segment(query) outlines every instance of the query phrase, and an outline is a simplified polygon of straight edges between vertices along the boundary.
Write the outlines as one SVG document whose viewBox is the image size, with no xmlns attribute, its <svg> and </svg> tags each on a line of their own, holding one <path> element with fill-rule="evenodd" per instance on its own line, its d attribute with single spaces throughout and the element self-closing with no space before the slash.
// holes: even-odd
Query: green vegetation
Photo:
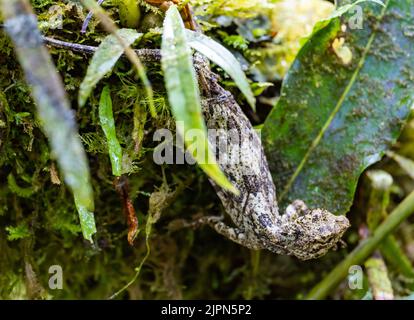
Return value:
<svg viewBox="0 0 414 320">
<path fill-rule="evenodd" d="M 94 1 L 0 0 L 0 225 L 0 298 L 59 299 L 201 299 L 323 299 L 402 298 L 414 295 L 414 120 L 411 114 L 414 103 L 414 5 L 411 0 L 363 1 L 338 1 L 338 9 L 328 0 L 272 0 L 202 0 L 184 1 L 175 6 L 144 0 L 107 0 L 99 9 Z M 233 192 L 237 192 L 214 161 L 203 164 L 202 154 L 192 154 L 199 165 L 156 165 L 152 154 L 158 143 L 152 139 L 157 129 L 175 130 L 175 120 L 181 120 L 191 129 L 202 129 L 205 151 L 210 150 L 201 107 L 207 89 L 197 75 L 200 54 L 208 59 L 222 86 L 232 93 L 252 123 L 262 130 L 262 140 L 277 190 L 281 209 L 294 199 L 303 199 L 309 206 L 325 208 L 336 214 L 346 214 L 352 225 L 343 239 L 347 245 L 315 261 L 301 262 L 295 258 L 248 250 L 215 233 L 207 227 L 196 228 L 188 224 L 201 216 L 220 215 L 224 211 L 209 178 Z M 46 50 L 37 41 L 27 46 L 24 32 L 13 32 L 13 18 L 21 13 L 15 3 L 30 3 L 38 19 L 38 27 L 46 39 Z M 61 265 L 64 273 L 62 291 L 47 288 L 50 265 Z M 347 285 L 352 265 L 360 265 L 364 271 L 364 287 L 354 290 Z M 353 16 L 355 5 L 363 7 L 363 29 L 351 29 L 348 23 Z M 138 228 L 133 247 L 128 243 L 132 220 L 127 214 L 137 215 Z M 84 34 L 80 31 L 90 9 L 93 14 Z M 200 30 L 185 30 L 191 16 Z M 194 14 L 186 12 L 188 2 Z M 185 141 L 187 147 L 195 147 L 191 141 Z"/>
</svg>

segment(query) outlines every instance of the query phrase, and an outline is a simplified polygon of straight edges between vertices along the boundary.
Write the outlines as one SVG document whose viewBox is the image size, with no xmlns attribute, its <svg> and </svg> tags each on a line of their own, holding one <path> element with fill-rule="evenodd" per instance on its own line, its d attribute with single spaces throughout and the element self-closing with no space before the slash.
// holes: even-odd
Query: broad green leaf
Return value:
<svg viewBox="0 0 414 320">
<path fill-rule="evenodd" d="M 364 13 L 365 19 L 364 29 L 341 31 L 341 21 L 337 18 L 332 20 L 326 28 L 318 31 L 300 51 L 283 84 L 280 99 L 265 123 L 262 137 L 274 180 L 278 190 L 278 198 L 284 208 L 293 199 L 302 199 L 312 207 L 322 207 L 339 214 L 345 214 L 351 206 L 358 178 L 363 170 L 380 159 L 396 140 L 408 116 L 414 101 L 414 36 L 410 31 L 414 26 L 414 2 L 410 0 L 387 0 L 384 7 L 373 4 L 366 4 Z M 332 49 L 332 45 L 337 37 L 344 37 L 346 46 L 351 50 L 353 56 L 351 62 L 345 65 Z"/>
<path fill-rule="evenodd" d="M 216 162 L 214 155 L 209 146 L 206 126 L 202 115 L 201 100 L 194 67 L 192 63 L 192 53 L 186 38 L 185 28 L 179 12 L 176 6 L 171 6 L 167 12 L 165 17 L 161 51 L 162 55 L 162 64 L 169 101 L 172 109 L 172 112 L 178 122 L 181 122 L 185 125 L 177 125 L 177 132 L 184 140 L 185 144 L 200 167 L 209 177 L 222 187 L 237 193 L 237 191 L 234 187 L 228 180 Z M 194 142 L 192 137 L 188 134 L 190 130 L 197 130 L 198 136 Z"/>
<path fill-rule="evenodd" d="M 124 51 L 123 47 L 119 42 L 115 35 L 111 34 L 104 39 L 94 54 L 87 71 L 87 73 L 80 86 L 78 101 L 80 106 L 84 106 L 93 89 L 96 85 L 104 76 L 110 72 Z M 121 29 L 117 31 L 117 35 L 122 38 L 127 45 L 130 45 L 143 35 L 134 30 L 130 29 Z"/>
<path fill-rule="evenodd" d="M 122 149 L 116 135 L 115 124 L 113 116 L 112 106 L 112 102 L 110 94 L 110 90 L 108 86 L 105 86 L 101 94 L 99 106 L 99 115 L 101 126 L 103 130 L 107 140 L 108 148 L 109 155 L 112 167 L 112 171 L 115 176 L 121 176 L 122 172 Z"/>
<path fill-rule="evenodd" d="M 86 155 L 79 137 L 73 111 L 71 109 L 62 82 L 47 50 L 42 44 L 42 36 L 38 30 L 36 17 L 31 11 L 30 6 L 27 1 L 19 0 L 0 0 L 1 7 L 4 17 L 6 30 L 12 39 L 16 50 L 18 59 L 25 73 L 27 82 L 31 85 L 32 95 L 36 104 L 38 117 L 44 131 L 50 142 L 52 150 L 62 171 L 66 183 L 73 193 L 78 211 L 84 237 L 92 243 L 92 236 L 96 231 L 93 213 L 94 207 L 94 202 L 89 169 Z M 26 44 L 30 38 L 30 45 Z M 27 30 L 22 33 L 22 29 Z"/>
<path fill-rule="evenodd" d="M 245 75 L 240 64 L 230 51 L 219 43 L 208 37 L 200 33 L 186 29 L 186 34 L 190 47 L 198 51 L 223 69 L 233 79 L 240 90 L 243 93 L 253 110 L 255 110 L 255 98 Z"/>
</svg>

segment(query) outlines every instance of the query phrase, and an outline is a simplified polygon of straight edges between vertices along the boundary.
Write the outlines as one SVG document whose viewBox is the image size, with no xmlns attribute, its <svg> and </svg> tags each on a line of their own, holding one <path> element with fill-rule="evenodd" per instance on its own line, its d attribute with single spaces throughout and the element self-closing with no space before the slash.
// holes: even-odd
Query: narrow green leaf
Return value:
<svg viewBox="0 0 414 320">
<path fill-rule="evenodd" d="M 111 34 L 104 39 L 94 54 L 89 66 L 85 77 L 80 86 L 78 101 L 80 106 L 84 106 L 89 96 L 96 85 L 106 74 L 110 72 L 125 50 L 119 42 L 115 35 Z M 121 29 L 117 31 L 117 35 L 123 39 L 126 44 L 130 45 L 143 35 L 132 29 Z"/>
<path fill-rule="evenodd" d="M 408 279 L 412 279 L 408 286 L 410 289 L 414 290 L 414 269 L 412 263 L 403 250 L 397 240 L 393 235 L 391 235 L 384 239 L 380 246 L 381 252 L 387 262 L 397 270 L 405 277 Z"/>
<path fill-rule="evenodd" d="M 185 28 L 179 12 L 176 6 L 171 6 L 167 12 L 165 17 L 161 51 L 162 55 L 162 66 L 165 78 L 165 82 L 172 111 L 177 121 L 183 122 L 185 126 L 177 125 L 177 132 L 182 136 L 187 147 L 195 148 L 189 151 L 203 171 L 220 186 L 233 192 L 237 193 L 236 189 L 228 180 L 216 162 L 212 151 L 209 146 L 207 132 L 201 109 L 201 101 L 194 67 L 192 63 L 192 57 L 191 50 L 187 42 Z M 194 143 L 192 138 L 190 139 L 187 133 L 195 129 L 199 135 Z"/>
<path fill-rule="evenodd" d="M 76 192 L 75 197 L 75 203 L 78 213 L 80 220 L 82 232 L 84 238 L 92 243 L 93 241 L 91 236 L 97 232 L 95 223 L 94 214 L 88 207 L 84 205 L 82 199 L 81 200 Z"/>
<path fill-rule="evenodd" d="M 391 158 L 398 163 L 398 164 L 405 172 L 410 178 L 414 179 L 414 161 L 410 159 L 403 156 L 399 155 L 394 152 L 390 151 L 386 152 L 387 156 Z"/>
<path fill-rule="evenodd" d="M 368 17 L 363 29 L 342 31 L 340 18 L 333 19 L 327 27 L 317 32 L 300 51 L 283 84 L 280 99 L 265 123 L 262 134 L 265 148 L 282 207 L 295 199 L 302 199 L 313 207 L 322 207 L 339 214 L 345 214 L 351 206 L 358 179 L 365 168 L 381 159 L 387 149 L 396 141 L 409 114 L 414 101 L 413 67 L 414 63 L 414 37 L 407 31 L 413 26 L 414 16 L 414 2 L 410 0 L 388 0 L 385 7 L 374 5 L 365 6 L 364 17 Z M 331 48 L 337 37 L 344 38 L 346 46 L 352 51 L 352 59 L 349 64 L 344 64 Z"/>
<path fill-rule="evenodd" d="M 373 233 L 381 221 L 388 216 L 387 209 L 389 207 L 391 190 L 393 183 L 393 179 L 390 174 L 382 170 L 369 170 L 366 174 L 370 180 L 372 189 L 368 201 L 367 220 L 367 224 L 370 231 Z M 379 248 L 387 263 L 397 270 L 408 279 L 414 280 L 414 270 L 409 259 L 406 255 L 396 239 L 393 235 L 388 235 L 382 242 Z M 409 288 L 414 289 L 414 282 L 410 281 Z"/>
<path fill-rule="evenodd" d="M 148 103 L 150 112 L 152 117 L 156 118 L 157 116 L 154 103 L 154 94 L 151 83 L 148 78 L 144 67 L 140 59 L 137 54 L 123 38 L 118 34 L 119 30 L 116 24 L 106 12 L 100 6 L 95 0 L 80 0 L 82 4 L 92 12 L 100 21 L 105 29 L 113 35 L 114 35 L 117 40 L 118 44 L 122 47 L 124 52 L 126 56 L 135 68 L 139 77 L 144 85 L 148 98 Z"/>
<path fill-rule="evenodd" d="M 364 2 L 372 2 L 380 5 L 384 7 L 385 7 L 385 5 L 382 1 L 378 0 L 358 0 L 350 4 L 348 4 L 341 6 L 334 11 L 327 20 L 331 20 L 331 19 L 339 17 L 346 13 L 358 5 Z"/>
<path fill-rule="evenodd" d="M 66 183 L 73 193 L 78 210 L 83 233 L 85 238 L 92 242 L 92 236 L 96 231 L 93 213 L 94 207 L 94 202 L 89 169 L 85 152 L 79 137 L 73 111 L 71 109 L 62 82 L 47 50 L 43 45 L 42 36 L 37 27 L 37 19 L 31 10 L 30 3 L 25 0 L 0 0 L 2 12 L 5 19 L 6 30 L 12 39 L 14 43 L 18 59 L 26 75 L 26 80 L 31 86 L 31 91 L 37 107 L 37 115 L 44 131 L 50 142 L 52 150 L 62 171 Z"/>
<path fill-rule="evenodd" d="M 255 110 L 255 98 L 248 82 L 246 75 L 245 75 L 239 62 L 230 51 L 219 43 L 201 33 L 186 29 L 186 34 L 190 47 L 198 51 L 223 69 L 233 79 L 240 90 L 243 93 L 253 110 Z"/>
<path fill-rule="evenodd" d="M 112 171 L 115 176 L 121 176 L 122 172 L 122 149 L 116 135 L 115 125 L 112 108 L 112 103 L 109 86 L 105 86 L 102 92 L 99 105 L 99 115 L 101 126 L 103 130 L 107 140 L 108 148 L 109 155 L 112 167 Z"/>
</svg>

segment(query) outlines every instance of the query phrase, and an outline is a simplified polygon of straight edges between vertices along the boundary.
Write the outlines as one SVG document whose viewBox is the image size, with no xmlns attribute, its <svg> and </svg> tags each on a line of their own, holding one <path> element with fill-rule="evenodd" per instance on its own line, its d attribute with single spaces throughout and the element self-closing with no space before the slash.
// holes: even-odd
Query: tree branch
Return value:
<svg viewBox="0 0 414 320">
<path fill-rule="evenodd" d="M 72 51 L 77 52 L 88 54 L 92 54 L 97 51 L 98 47 L 63 41 L 48 37 L 43 37 L 46 45 L 54 47 L 68 49 Z M 146 63 L 153 62 L 161 62 L 161 54 L 159 49 L 134 49 L 135 52 L 142 61 Z"/>
</svg>

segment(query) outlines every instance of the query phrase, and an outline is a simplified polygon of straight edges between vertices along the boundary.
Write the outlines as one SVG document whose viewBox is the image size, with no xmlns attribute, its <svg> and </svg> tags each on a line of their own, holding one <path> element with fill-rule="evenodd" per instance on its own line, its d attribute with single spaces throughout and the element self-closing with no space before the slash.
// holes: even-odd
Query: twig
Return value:
<svg viewBox="0 0 414 320">
<path fill-rule="evenodd" d="M 366 260 L 370 256 L 386 237 L 390 234 L 406 219 L 414 213 L 414 190 L 398 205 L 381 225 L 374 231 L 373 235 L 362 242 L 340 263 L 319 283 L 313 288 L 307 296 L 306 299 L 315 300 L 323 299 L 331 293 L 348 274 L 348 271 L 351 266 L 360 264 Z"/>
<path fill-rule="evenodd" d="M 42 38 L 46 45 L 59 48 L 67 49 L 76 52 L 88 54 L 92 54 L 97 51 L 98 47 L 96 46 L 85 45 L 77 43 L 69 42 L 56 39 L 51 37 L 43 36 Z M 159 49 L 135 49 L 133 50 L 142 61 L 146 63 L 161 62 L 161 53 Z M 4 24 L 0 24 L 0 29 L 4 28 Z"/>
<path fill-rule="evenodd" d="M 88 54 L 93 54 L 99 47 L 86 45 L 59 40 L 49 37 L 43 37 L 43 39 L 48 46 L 66 49 L 77 52 Z M 209 67 L 208 61 L 200 54 L 196 53 L 194 56 L 194 64 L 196 71 L 199 75 L 203 84 L 207 81 L 203 78 L 206 76 L 210 78 L 216 82 L 219 77 L 211 71 Z M 142 62 L 147 64 L 152 63 L 157 63 L 161 62 L 161 53 L 160 49 L 134 49 L 135 54 L 137 55 Z M 210 97 L 209 85 L 204 85 L 203 88 L 207 89 L 203 93 Z M 123 56 L 126 57 L 125 53 Z"/>
<path fill-rule="evenodd" d="M 43 36 L 42 38 L 46 45 L 53 47 L 67 49 L 76 52 L 87 54 L 92 54 L 96 52 L 98 48 L 97 46 L 93 46 L 59 40 L 54 38 Z M 203 85 L 206 81 L 203 77 L 208 76 L 212 80 L 216 82 L 219 77 L 210 70 L 208 61 L 200 54 L 196 53 L 194 56 L 194 65 L 196 70 L 200 77 Z M 160 49 L 131 49 L 138 57 L 142 62 L 147 64 L 161 62 L 161 53 Z M 206 89 L 204 92 L 207 96 L 211 96 L 210 95 L 209 85 L 204 85 L 203 88 Z M 0 25 L 0 29 L 4 27 L 1 23 Z M 122 56 L 126 57 L 125 52 Z"/>
<path fill-rule="evenodd" d="M 60 40 L 50 37 L 43 36 L 42 38 L 46 45 L 53 47 L 61 48 L 70 50 L 76 52 L 88 54 L 92 54 L 96 52 L 98 48 L 97 46 L 93 46 L 70 42 Z M 139 57 L 142 61 L 146 63 L 152 62 L 160 62 L 161 58 L 161 54 L 159 49 L 135 49 L 134 51 Z M 0 24 L 0 29 L 4 28 L 4 24 Z"/>
<path fill-rule="evenodd" d="M 84 45 L 76 43 L 68 42 L 48 37 L 42 37 L 47 45 L 60 48 L 68 49 L 72 51 L 77 52 L 88 54 L 93 54 L 99 48 L 95 46 Z M 159 49 L 135 49 L 134 51 L 141 60 L 141 61 L 146 63 L 153 62 L 160 62 L 161 58 L 161 54 Z"/>
<path fill-rule="evenodd" d="M 156 117 L 155 108 L 153 100 L 153 92 L 151 84 L 147 77 L 143 66 L 141 62 L 159 62 L 161 58 L 160 50 L 154 49 L 146 49 L 134 50 L 128 46 L 122 38 L 117 35 L 117 31 L 118 29 L 114 23 L 99 6 L 98 3 L 91 2 L 87 0 L 82 0 L 87 4 L 89 4 L 88 8 L 94 9 L 96 14 L 107 31 L 113 33 L 113 34 L 124 48 L 124 54 L 134 65 L 146 89 L 149 100 L 152 117 Z M 66 48 L 73 51 L 89 54 L 93 54 L 97 49 L 97 47 L 90 46 L 67 42 L 48 37 L 43 36 L 43 40 L 49 45 L 62 48 Z M 4 24 L 0 24 L 0 29 L 4 28 Z"/>
<path fill-rule="evenodd" d="M 93 16 L 93 12 L 91 11 L 90 11 L 85 19 L 85 20 L 82 26 L 81 33 L 86 33 L 86 31 L 90 22 L 90 21 Z M 104 0 L 98 0 L 97 4 L 100 5 L 102 4 Z"/>
<path fill-rule="evenodd" d="M 93 54 L 97 49 L 97 47 L 95 46 L 91 46 L 74 43 L 68 42 L 63 41 L 48 37 L 43 37 L 44 40 L 47 45 L 60 48 L 68 49 L 72 51 L 89 54 Z"/>
</svg>

